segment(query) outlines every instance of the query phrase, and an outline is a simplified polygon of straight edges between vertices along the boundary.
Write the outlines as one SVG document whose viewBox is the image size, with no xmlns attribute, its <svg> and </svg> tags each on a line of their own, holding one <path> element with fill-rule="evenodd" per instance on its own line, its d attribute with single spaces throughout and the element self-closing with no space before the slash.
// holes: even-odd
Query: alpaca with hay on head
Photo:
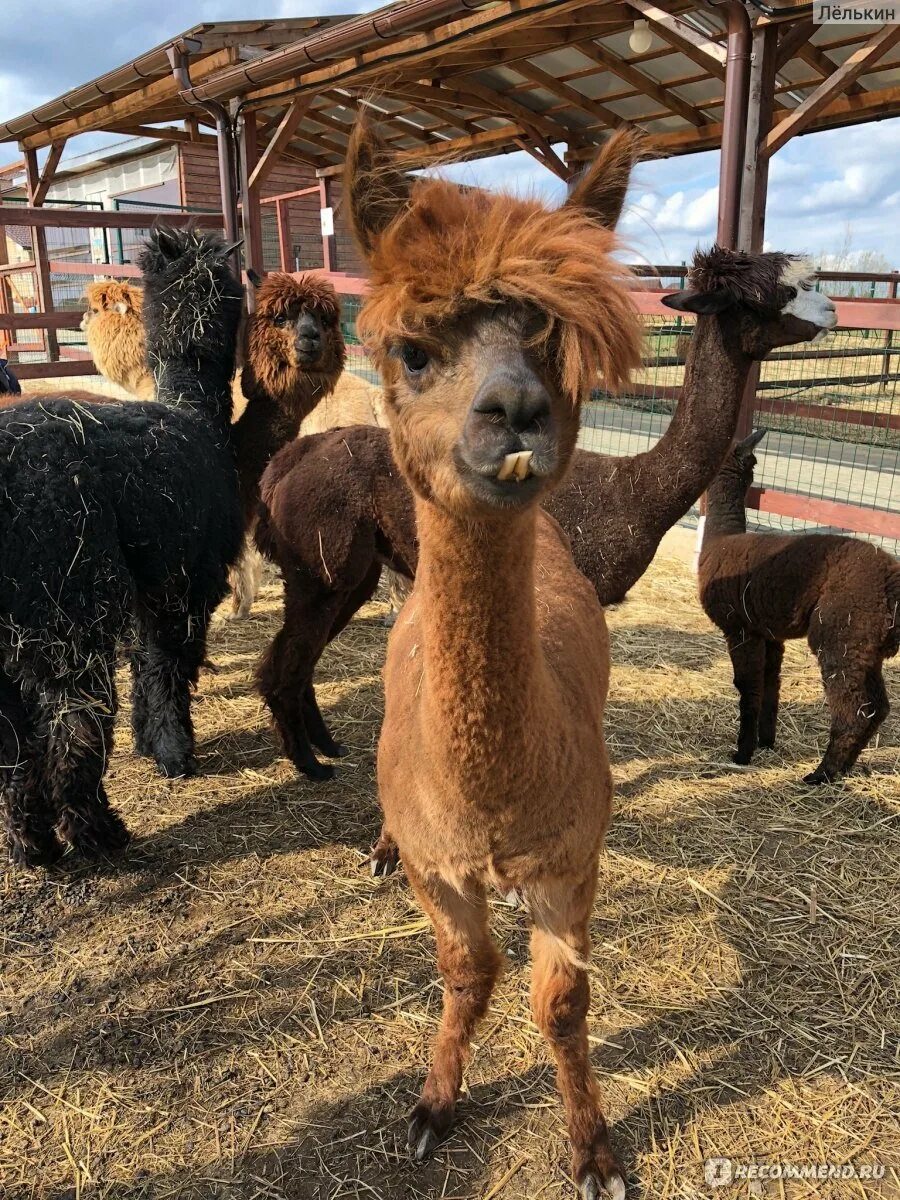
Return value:
<svg viewBox="0 0 900 1200">
<path fill-rule="evenodd" d="M 613 233 L 633 159 L 632 143 L 623 134 L 613 137 L 562 208 L 461 189 L 445 181 L 409 179 L 393 167 L 388 150 L 364 120 L 352 134 L 344 180 L 355 232 L 370 269 L 371 290 L 359 322 L 383 375 L 394 455 L 414 494 L 420 560 L 413 590 L 391 635 L 385 672 L 386 708 L 378 755 L 379 792 L 388 832 L 398 841 L 413 890 L 434 925 L 445 988 L 444 1013 L 429 1074 L 409 1127 L 409 1147 L 417 1161 L 427 1157 L 451 1126 L 474 1028 L 487 1009 L 501 959 L 488 929 L 487 887 L 524 893 L 532 911 L 533 1015 L 555 1056 L 571 1141 L 573 1176 L 585 1200 L 605 1189 L 618 1200 L 625 1195 L 624 1173 L 613 1151 L 589 1055 L 587 1032 L 589 925 L 603 838 L 610 818 L 611 780 L 602 732 L 610 657 L 603 613 L 592 587 L 576 569 L 561 529 L 538 505 L 565 475 L 578 435 L 579 411 L 599 371 L 615 390 L 640 362 L 641 325 L 627 294 L 627 272 L 613 259 Z"/>
</svg>

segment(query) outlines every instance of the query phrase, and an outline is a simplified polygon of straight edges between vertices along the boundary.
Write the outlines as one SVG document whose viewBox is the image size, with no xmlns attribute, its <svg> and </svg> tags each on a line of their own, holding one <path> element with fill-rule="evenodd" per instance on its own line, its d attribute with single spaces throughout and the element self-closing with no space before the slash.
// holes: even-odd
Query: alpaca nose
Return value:
<svg viewBox="0 0 900 1200">
<path fill-rule="evenodd" d="M 540 432 L 549 420 L 550 412 L 550 396 L 538 376 L 526 366 L 518 370 L 501 369 L 489 376 L 482 384 L 472 405 L 472 412 L 499 424 L 504 424 L 508 430 L 517 435 Z"/>
<path fill-rule="evenodd" d="M 320 332 L 317 324 L 312 317 L 304 314 L 296 325 L 296 336 L 298 344 L 303 350 L 307 351 L 319 348 L 320 338 Z"/>
</svg>

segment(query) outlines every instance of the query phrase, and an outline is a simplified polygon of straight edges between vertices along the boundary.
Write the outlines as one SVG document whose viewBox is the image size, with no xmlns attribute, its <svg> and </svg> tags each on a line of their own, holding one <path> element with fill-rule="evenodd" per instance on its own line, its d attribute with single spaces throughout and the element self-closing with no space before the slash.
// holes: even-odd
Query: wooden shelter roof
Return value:
<svg viewBox="0 0 900 1200">
<path fill-rule="evenodd" d="M 724 10 L 702 0 L 499 0 L 475 6 L 468 0 L 408 0 L 362 17 L 200 24 L 134 61 L 27 114 L 0 123 L 0 141 L 16 140 L 31 150 L 92 130 L 194 137 L 180 128 L 164 132 L 146 127 L 191 118 L 210 125 L 210 115 L 190 102 L 227 101 L 237 97 L 257 112 L 260 152 L 296 157 L 329 174 L 339 169 L 356 109 L 364 98 L 381 110 L 387 134 L 402 160 L 414 166 L 449 157 L 472 158 L 524 149 L 559 175 L 568 171 L 554 147 L 566 143 L 570 163 L 590 154 L 611 126 L 634 125 L 648 132 L 663 153 L 679 154 L 717 147 L 721 142 L 726 50 Z M 801 7 L 796 18 L 780 15 L 772 150 L 795 132 L 854 124 L 900 114 L 900 26 L 816 26 Z M 189 54 L 191 93 L 178 90 L 166 52 L 172 44 Z M 636 19 L 647 20 L 654 42 L 645 54 L 629 49 L 629 34 Z M 758 25 L 775 21 L 750 10 Z"/>
</svg>

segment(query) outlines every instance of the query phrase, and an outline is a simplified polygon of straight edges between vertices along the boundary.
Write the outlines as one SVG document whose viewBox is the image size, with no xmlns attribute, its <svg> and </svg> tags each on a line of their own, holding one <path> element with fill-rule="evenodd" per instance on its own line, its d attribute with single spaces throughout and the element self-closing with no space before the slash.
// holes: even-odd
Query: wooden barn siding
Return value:
<svg viewBox="0 0 900 1200">
<path fill-rule="evenodd" d="M 180 161 L 181 203 L 186 206 L 218 209 L 221 205 L 216 147 L 205 144 L 180 143 L 179 148 Z M 300 269 L 322 268 L 323 260 L 318 196 L 312 195 L 288 203 L 292 243 L 300 247 Z M 273 167 L 262 186 L 262 196 L 274 196 L 318 185 L 314 169 L 289 160 L 282 160 Z M 334 269 L 353 274 L 362 274 L 362 266 L 350 233 L 341 214 L 336 214 L 337 262 Z M 263 206 L 264 263 L 268 270 L 278 265 L 278 251 L 274 206 Z M 340 196 L 340 181 L 331 181 L 329 186 L 332 205 L 337 206 Z"/>
</svg>

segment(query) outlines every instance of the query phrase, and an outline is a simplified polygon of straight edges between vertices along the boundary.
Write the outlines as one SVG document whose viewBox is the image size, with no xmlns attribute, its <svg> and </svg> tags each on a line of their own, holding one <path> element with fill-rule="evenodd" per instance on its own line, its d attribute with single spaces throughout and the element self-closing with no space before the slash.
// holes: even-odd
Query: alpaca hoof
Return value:
<svg viewBox="0 0 900 1200">
<path fill-rule="evenodd" d="M 341 743 L 333 742 L 330 751 L 328 751 L 329 757 L 336 758 L 343 758 L 348 756 L 351 752 L 349 747 Z"/>
<path fill-rule="evenodd" d="M 200 663 L 201 669 L 211 674 L 218 674 L 220 669 L 217 664 L 207 657 Z"/>
<path fill-rule="evenodd" d="M 369 861 L 372 876 L 376 878 L 384 878 L 395 872 L 399 865 L 399 849 L 395 841 L 388 835 L 382 834 L 372 848 Z"/>
<path fill-rule="evenodd" d="M 771 737 L 765 737 L 761 736 L 758 743 L 760 748 L 770 750 L 775 748 L 775 738 L 774 735 Z"/>
<path fill-rule="evenodd" d="M 311 760 L 295 764 L 299 771 L 312 781 L 319 782 L 327 781 L 333 778 L 335 774 L 335 768 L 329 764 L 320 763 L 317 759 L 313 758 Z"/>
<path fill-rule="evenodd" d="M 579 1192 L 583 1200 L 599 1200 L 604 1194 L 609 1196 L 611 1200 L 626 1200 L 626 1186 L 622 1175 L 617 1172 L 608 1173 L 604 1180 L 596 1171 L 591 1170 L 582 1179 L 579 1184 Z"/>
<path fill-rule="evenodd" d="M 193 776 L 198 773 L 198 764 L 192 753 L 185 756 L 157 757 L 156 762 L 159 773 L 163 776 L 169 778 L 184 778 Z"/>
<path fill-rule="evenodd" d="M 112 808 L 99 813 L 91 813 L 90 817 L 70 809 L 64 809 L 59 819 L 58 830 L 60 837 L 85 858 L 100 858 L 113 859 L 119 856 L 131 840 L 131 835 L 126 825 Z"/>
<path fill-rule="evenodd" d="M 732 761 L 738 765 L 749 765 L 752 759 L 752 752 L 738 751 L 732 755 Z"/>
<path fill-rule="evenodd" d="M 407 1141 L 409 1152 L 416 1163 L 423 1163 L 429 1158 L 448 1132 L 453 1121 L 454 1111 L 452 1107 L 432 1107 L 422 1101 L 414 1110 L 408 1127 Z"/>
<path fill-rule="evenodd" d="M 39 868 L 48 868 L 56 864 L 64 853 L 64 845 L 52 836 L 39 842 L 24 841 L 18 838 L 11 839 L 9 846 L 9 855 L 13 864 L 17 866 L 32 869 Z"/>
<path fill-rule="evenodd" d="M 818 769 L 804 776 L 803 782 L 810 785 L 817 785 L 826 784 L 832 782 L 832 777 L 826 772 Z"/>
</svg>

